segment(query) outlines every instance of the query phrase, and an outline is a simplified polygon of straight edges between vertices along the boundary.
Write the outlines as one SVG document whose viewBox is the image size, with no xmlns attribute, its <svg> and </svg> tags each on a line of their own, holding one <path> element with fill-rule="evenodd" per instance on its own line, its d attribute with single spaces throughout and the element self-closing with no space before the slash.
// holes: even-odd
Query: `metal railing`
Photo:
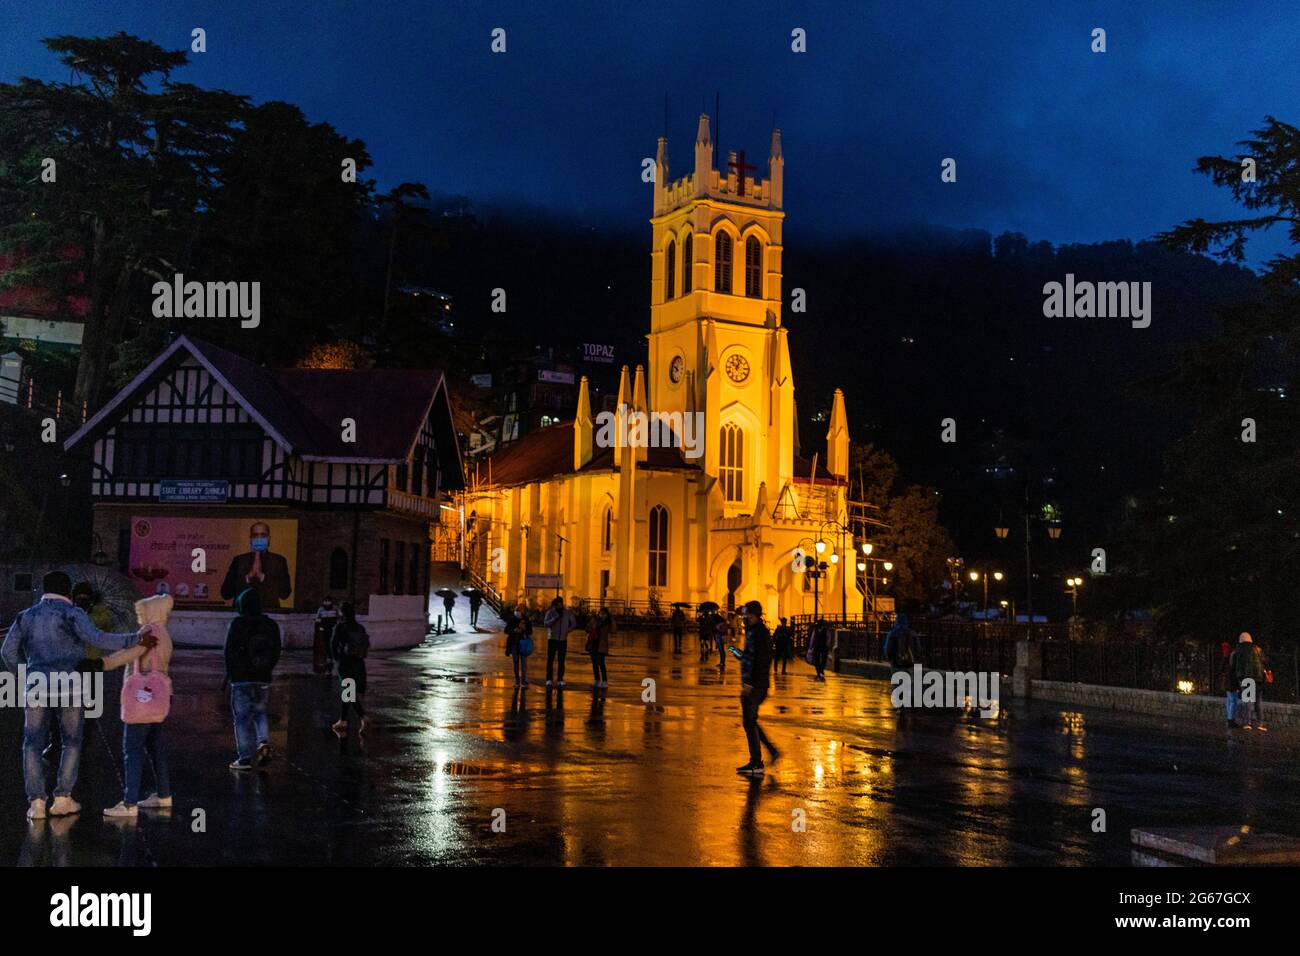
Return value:
<svg viewBox="0 0 1300 956">
<path fill-rule="evenodd" d="M 1043 645 L 1043 679 L 1210 696 L 1224 696 L 1231 681 L 1226 658 L 1219 645 L 1202 642 L 1113 642 L 1048 642 Z M 1260 692 L 1263 701 L 1300 703 L 1300 648 L 1288 647 L 1265 652 L 1265 667 L 1273 674 L 1273 683 L 1261 685 Z"/>
</svg>

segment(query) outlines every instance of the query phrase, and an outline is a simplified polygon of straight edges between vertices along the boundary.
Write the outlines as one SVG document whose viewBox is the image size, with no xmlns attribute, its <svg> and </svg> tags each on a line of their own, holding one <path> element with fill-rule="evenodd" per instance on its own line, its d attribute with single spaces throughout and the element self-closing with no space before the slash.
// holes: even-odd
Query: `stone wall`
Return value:
<svg viewBox="0 0 1300 956">
<path fill-rule="evenodd" d="M 1163 717 L 1223 723 L 1226 717 L 1225 698 L 1107 686 L 1035 679 L 1032 683 L 1031 696 L 1037 700 L 1153 715 Z M 1262 713 L 1265 723 L 1274 726 L 1300 728 L 1300 705 L 1268 702 L 1265 686 Z"/>
</svg>

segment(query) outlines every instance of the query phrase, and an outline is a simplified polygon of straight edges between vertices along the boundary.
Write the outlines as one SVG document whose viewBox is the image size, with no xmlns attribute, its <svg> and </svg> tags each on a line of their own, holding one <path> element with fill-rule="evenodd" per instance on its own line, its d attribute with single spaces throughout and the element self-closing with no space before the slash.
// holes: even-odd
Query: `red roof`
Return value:
<svg viewBox="0 0 1300 956">
<path fill-rule="evenodd" d="M 84 318 L 89 308 L 89 296 L 72 291 L 60 302 L 50 289 L 39 285 L 30 284 L 0 289 L 0 311 L 12 314 L 28 315 L 44 318 L 59 315 L 71 318 Z M 22 254 L 14 251 L 0 252 L 0 274 L 10 271 L 19 265 L 23 260 Z M 80 249 L 72 244 L 61 250 L 60 257 L 68 261 L 82 258 Z M 75 288 L 84 285 L 84 272 L 78 271 L 71 276 L 70 285 Z"/>
<path fill-rule="evenodd" d="M 478 467 L 478 478 L 485 481 L 490 477 L 494 484 L 515 485 L 541 481 L 558 476 L 573 473 L 573 421 L 531 431 L 522 438 L 507 444 Z M 697 470 L 699 465 L 684 458 L 678 448 L 651 447 L 647 449 L 646 460 L 637 467 L 652 470 Z M 582 468 L 583 472 L 615 469 L 615 449 L 611 447 L 593 448 L 593 458 Z"/>
</svg>

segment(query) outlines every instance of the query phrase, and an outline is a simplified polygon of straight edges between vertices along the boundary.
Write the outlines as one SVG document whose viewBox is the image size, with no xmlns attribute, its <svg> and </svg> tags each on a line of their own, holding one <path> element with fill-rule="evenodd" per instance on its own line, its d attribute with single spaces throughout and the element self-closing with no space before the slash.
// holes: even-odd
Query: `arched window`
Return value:
<svg viewBox="0 0 1300 956">
<path fill-rule="evenodd" d="M 722 427 L 720 441 L 720 474 L 725 500 L 729 502 L 739 502 L 744 500 L 744 459 L 743 430 L 735 424 L 729 424 Z"/>
<path fill-rule="evenodd" d="M 683 238 L 682 247 L 682 294 L 686 295 L 692 291 L 693 262 L 693 234 L 689 230 Z"/>
<path fill-rule="evenodd" d="M 670 240 L 666 249 L 665 264 L 665 302 L 674 298 L 676 283 L 676 243 Z"/>
<path fill-rule="evenodd" d="M 715 266 L 714 287 L 715 291 L 730 294 L 732 290 L 732 239 L 730 234 L 724 230 L 719 230 L 715 240 Z"/>
<path fill-rule="evenodd" d="M 611 507 L 606 507 L 603 518 L 602 527 L 602 552 L 608 552 L 612 550 L 612 524 L 613 516 Z"/>
<path fill-rule="evenodd" d="M 329 561 L 329 591 L 346 591 L 348 587 L 348 569 L 349 563 L 347 551 L 341 547 L 336 547 L 331 553 Z"/>
<path fill-rule="evenodd" d="M 763 257 L 762 244 L 756 236 L 751 236 L 746 240 L 745 255 L 745 293 L 746 297 L 762 298 L 762 261 Z"/>
<path fill-rule="evenodd" d="M 649 564 L 648 583 L 650 588 L 660 588 L 667 587 L 668 577 L 669 517 L 667 510 L 661 505 L 657 505 L 651 509 L 649 517 Z"/>
</svg>

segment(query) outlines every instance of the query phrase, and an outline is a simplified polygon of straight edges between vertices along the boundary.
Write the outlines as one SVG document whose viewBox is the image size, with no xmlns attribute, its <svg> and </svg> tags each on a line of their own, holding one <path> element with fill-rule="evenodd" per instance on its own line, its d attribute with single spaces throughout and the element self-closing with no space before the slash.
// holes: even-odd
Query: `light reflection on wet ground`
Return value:
<svg viewBox="0 0 1300 956">
<path fill-rule="evenodd" d="M 733 773 L 746 757 L 738 705 L 739 673 L 734 664 L 722 675 L 690 653 L 674 657 L 659 636 L 616 636 L 607 692 L 592 692 L 587 657 L 571 653 L 567 689 L 549 693 L 541 685 L 545 647 L 532 660 L 530 689 L 516 693 L 500 637 L 445 639 L 436 646 L 371 657 L 368 705 L 375 719 L 363 742 L 341 742 L 327 729 L 337 713 L 335 683 L 309 673 L 305 655 L 288 654 L 272 696 L 272 743 L 283 756 L 267 772 L 240 776 L 226 770 L 233 745 L 221 694 L 219 653 L 181 650 L 173 662 L 178 696 L 169 726 L 178 807 L 169 815 L 144 815 L 138 824 L 105 823 L 98 811 L 119 799 L 120 727 L 114 715 L 89 725 L 78 795 L 85 809 L 78 819 L 30 826 L 23 821 L 19 713 L 0 712 L 1 859 L 11 864 L 303 864 L 852 865 L 1127 864 L 1129 827 L 1240 822 L 1295 833 L 1295 739 L 1281 734 L 1260 738 L 1047 705 L 1011 706 L 997 722 L 948 712 L 895 712 L 884 682 L 833 674 L 822 684 L 802 661 L 776 680 L 763 711 L 763 723 L 783 754 L 764 779 L 754 783 Z M 1107 810 L 1107 833 L 1092 832 L 1093 808 Z M 655 680 L 656 701 L 642 702 L 642 679 Z M 204 811 L 206 831 L 193 832 L 195 809 Z"/>
</svg>

